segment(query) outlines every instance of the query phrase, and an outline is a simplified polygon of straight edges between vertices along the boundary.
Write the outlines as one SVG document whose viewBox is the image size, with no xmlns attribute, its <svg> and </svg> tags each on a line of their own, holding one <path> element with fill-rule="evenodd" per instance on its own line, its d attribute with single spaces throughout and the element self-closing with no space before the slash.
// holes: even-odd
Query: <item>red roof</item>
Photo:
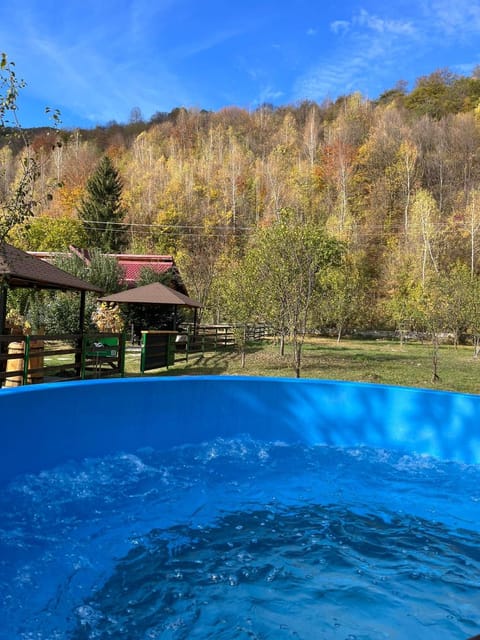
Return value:
<svg viewBox="0 0 480 640">
<path fill-rule="evenodd" d="M 145 256 L 122 254 L 116 256 L 118 263 L 122 268 L 124 272 L 124 279 L 127 285 L 136 283 L 139 280 L 142 269 L 147 268 L 158 273 L 165 273 L 173 269 L 175 265 L 173 258 L 170 256 Z"/>
<path fill-rule="evenodd" d="M 111 257 L 114 257 L 123 270 L 124 276 L 124 283 L 129 287 L 134 287 L 140 279 L 141 270 L 145 268 L 149 269 L 161 274 L 171 271 L 175 278 L 176 284 L 176 288 L 186 295 L 187 291 L 179 275 L 173 256 L 169 255 L 145 254 L 147 255 L 133 254 L 107 254 Z M 90 258 L 89 251 L 70 246 L 69 250 L 76 255 L 89 264 Z M 31 255 L 46 261 L 54 258 L 56 252 L 27 252 Z"/>
</svg>

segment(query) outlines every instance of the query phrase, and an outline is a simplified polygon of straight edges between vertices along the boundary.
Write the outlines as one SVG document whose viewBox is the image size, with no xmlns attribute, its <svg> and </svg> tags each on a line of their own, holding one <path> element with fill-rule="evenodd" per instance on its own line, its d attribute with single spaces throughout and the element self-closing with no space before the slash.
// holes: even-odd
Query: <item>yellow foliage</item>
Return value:
<svg viewBox="0 0 480 640">
<path fill-rule="evenodd" d="M 23 315 L 19 313 L 16 309 L 10 309 L 6 316 L 6 327 L 10 329 L 10 333 L 13 335 L 27 335 L 31 334 L 32 327 L 29 321 L 25 319 Z"/>
<path fill-rule="evenodd" d="M 76 212 L 77 208 L 80 204 L 84 190 L 81 186 L 67 187 L 64 186 L 59 188 L 56 193 L 61 211 L 62 217 L 76 217 Z"/>
<path fill-rule="evenodd" d="M 109 306 L 105 303 L 101 303 L 92 314 L 92 320 L 99 330 L 101 332 L 108 332 L 119 333 L 123 331 L 124 327 L 124 320 L 119 309 L 116 305 L 112 307 Z"/>
</svg>

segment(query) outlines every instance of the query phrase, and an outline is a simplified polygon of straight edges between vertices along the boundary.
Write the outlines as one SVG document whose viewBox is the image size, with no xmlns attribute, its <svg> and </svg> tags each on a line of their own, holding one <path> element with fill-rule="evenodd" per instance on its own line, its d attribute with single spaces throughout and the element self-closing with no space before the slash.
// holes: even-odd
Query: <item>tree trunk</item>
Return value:
<svg viewBox="0 0 480 640">
<path fill-rule="evenodd" d="M 473 336 L 474 356 L 474 358 L 478 358 L 478 356 L 480 352 L 480 336 L 476 334 L 476 335 Z"/>
<path fill-rule="evenodd" d="M 246 361 L 246 357 L 247 335 L 247 327 L 245 324 L 243 327 L 242 345 L 241 354 L 241 365 L 242 369 L 245 368 Z"/>
<path fill-rule="evenodd" d="M 294 353 L 294 369 L 296 378 L 300 378 L 301 368 L 301 356 L 302 344 L 300 343 L 295 339 L 294 338 L 294 343 L 293 347 Z"/>
<path fill-rule="evenodd" d="M 457 329 L 455 329 L 453 333 L 454 335 L 454 346 L 456 350 L 458 350 L 459 342 L 460 338 L 459 335 L 459 330 Z"/>
<path fill-rule="evenodd" d="M 439 354 L 439 350 L 438 337 L 436 333 L 433 333 L 432 338 L 432 384 L 440 380 L 438 373 Z"/>
</svg>

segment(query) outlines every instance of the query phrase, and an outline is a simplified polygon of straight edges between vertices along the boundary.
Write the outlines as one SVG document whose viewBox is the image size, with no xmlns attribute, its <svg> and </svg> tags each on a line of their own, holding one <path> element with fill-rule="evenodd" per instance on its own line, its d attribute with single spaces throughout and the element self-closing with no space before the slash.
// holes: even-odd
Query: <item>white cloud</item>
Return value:
<svg viewBox="0 0 480 640">
<path fill-rule="evenodd" d="M 415 35 L 415 29 L 411 22 L 407 20 L 398 20 L 386 19 L 373 15 L 362 9 L 353 19 L 353 23 L 361 27 L 365 27 L 382 34 Z"/>
<path fill-rule="evenodd" d="M 320 101 L 328 97 L 335 97 L 355 91 L 360 91 L 366 96 L 370 86 L 387 83 L 393 68 L 394 72 L 399 61 L 403 61 L 413 54 L 420 35 L 416 25 L 410 20 L 391 20 L 360 10 L 350 21 L 340 20 L 330 23 L 330 28 L 333 33 L 342 37 L 337 46 L 332 48 L 312 65 L 310 69 L 298 78 L 294 88 L 295 100 L 307 98 Z"/>
<path fill-rule="evenodd" d="M 280 100 L 284 98 L 284 92 L 275 90 L 270 86 L 263 87 L 251 106 L 254 108 L 266 103 L 275 103 L 275 101 Z"/>
<path fill-rule="evenodd" d="M 449 35 L 454 34 L 461 38 L 467 35 L 480 34 L 480 3 L 476 0 L 456 0 L 452 2 L 451 0 L 433 0 L 424 3 L 423 7 L 426 18 L 431 20 L 431 27 Z"/>
<path fill-rule="evenodd" d="M 387 19 L 371 14 L 362 8 L 358 13 L 353 16 L 351 20 L 336 20 L 330 24 L 331 31 L 336 34 L 344 34 L 348 32 L 359 31 L 363 29 L 367 29 L 382 34 L 389 34 L 410 36 L 415 34 L 415 28 L 410 20 L 399 20 Z"/>
<path fill-rule="evenodd" d="M 68 2 L 62 7 L 58 19 L 61 23 L 61 29 L 44 15 L 32 10 L 11 17 L 10 25 L 15 24 L 14 37 L 4 40 L 0 18 L 0 37 L 11 58 L 15 60 L 19 76 L 26 78 L 28 94 L 39 102 L 64 111 L 68 110 L 93 124 L 104 123 L 112 120 L 125 121 L 132 107 L 139 106 L 146 117 L 161 109 L 169 110 L 172 100 L 179 104 L 188 105 L 191 98 L 180 79 L 168 69 L 167 62 L 144 53 L 150 49 L 154 11 L 146 0 L 138 0 L 130 5 L 129 11 L 123 12 L 117 6 L 115 20 L 93 20 L 90 11 L 101 11 L 106 7 L 90 6 L 85 10 L 92 20 L 87 26 L 79 22 L 79 16 Z"/>
<path fill-rule="evenodd" d="M 183 45 L 170 52 L 170 54 L 177 58 L 182 59 L 188 58 L 196 55 L 202 52 L 207 51 L 222 44 L 228 40 L 242 34 L 241 29 L 231 29 L 210 34 L 202 40 Z"/>
<path fill-rule="evenodd" d="M 330 28 L 333 33 L 338 34 L 346 33 L 350 29 L 351 23 L 347 21 L 343 20 L 338 20 L 336 21 L 335 21 L 330 24 Z"/>
</svg>

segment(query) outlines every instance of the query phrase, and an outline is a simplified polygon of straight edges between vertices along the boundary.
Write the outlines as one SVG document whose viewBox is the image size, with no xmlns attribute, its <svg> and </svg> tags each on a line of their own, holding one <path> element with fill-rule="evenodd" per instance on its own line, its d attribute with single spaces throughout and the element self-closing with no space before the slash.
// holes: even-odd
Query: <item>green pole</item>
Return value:
<svg viewBox="0 0 480 640">
<path fill-rule="evenodd" d="M 86 376 L 86 365 L 87 343 L 87 336 L 84 334 L 82 334 L 80 342 L 81 346 L 81 351 L 80 358 L 81 356 L 80 369 L 80 378 L 83 380 Z"/>
<path fill-rule="evenodd" d="M 24 343 L 24 351 L 23 374 L 23 380 L 22 385 L 26 385 L 28 381 L 29 360 L 30 346 L 30 335 L 26 335 Z"/>
<path fill-rule="evenodd" d="M 119 363 L 121 376 L 124 377 L 125 371 L 126 346 L 126 333 L 122 332 L 119 337 L 120 361 Z"/>
<path fill-rule="evenodd" d="M 84 328 L 86 301 L 86 292 L 82 290 L 80 293 L 80 303 L 79 324 L 78 328 L 79 338 L 77 341 L 77 350 L 79 346 L 82 353 L 75 353 L 75 374 L 83 380 L 85 376 L 85 361 L 86 345 Z"/>
<path fill-rule="evenodd" d="M 145 372 L 145 368 L 146 362 L 145 363 L 146 355 L 146 342 L 147 336 L 146 332 L 142 331 L 141 336 L 141 357 L 140 368 L 140 372 L 143 373 Z"/>
</svg>

